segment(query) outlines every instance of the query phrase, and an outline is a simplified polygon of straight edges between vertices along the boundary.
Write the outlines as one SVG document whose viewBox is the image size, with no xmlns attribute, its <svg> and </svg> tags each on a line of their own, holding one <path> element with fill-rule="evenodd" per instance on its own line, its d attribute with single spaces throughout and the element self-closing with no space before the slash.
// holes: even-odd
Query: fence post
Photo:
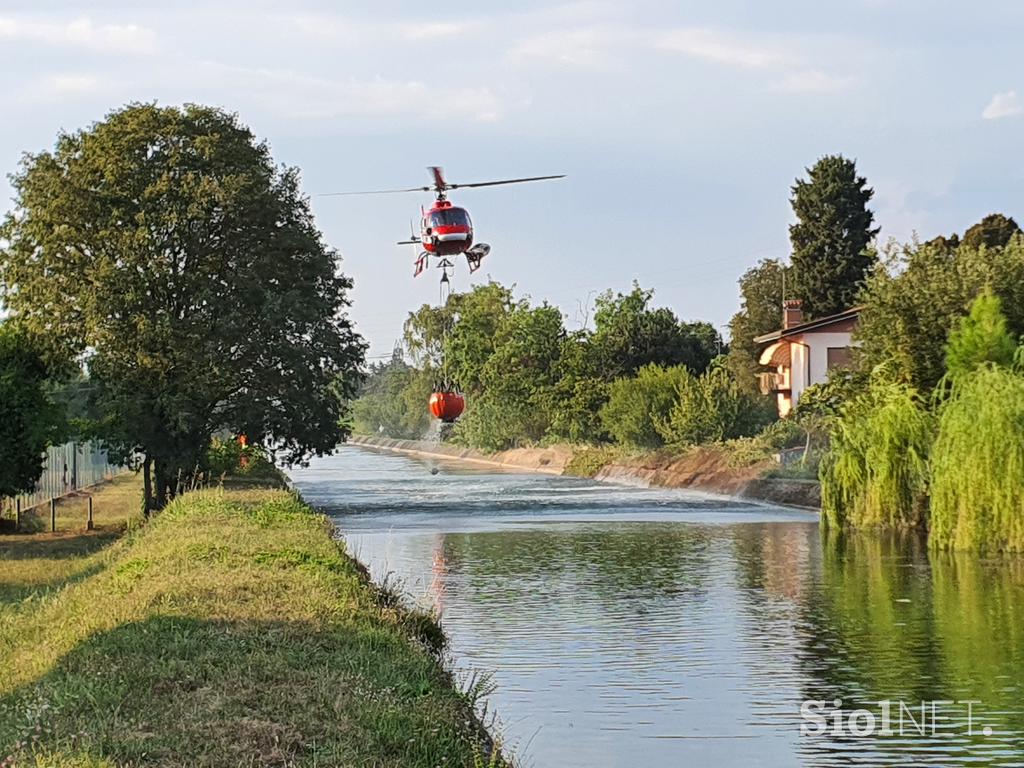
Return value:
<svg viewBox="0 0 1024 768">
<path fill-rule="evenodd" d="M 50 502 L 51 529 L 51 532 L 56 532 L 56 502 L 55 498 L 51 497 Z"/>
<path fill-rule="evenodd" d="M 93 510 L 93 497 L 90 495 L 88 498 L 88 513 L 87 530 L 91 531 L 94 529 Z"/>
<path fill-rule="evenodd" d="M 20 531 L 21 519 L 22 503 L 20 498 L 16 498 L 15 503 L 15 510 L 16 514 L 15 519 L 15 532 Z"/>
</svg>

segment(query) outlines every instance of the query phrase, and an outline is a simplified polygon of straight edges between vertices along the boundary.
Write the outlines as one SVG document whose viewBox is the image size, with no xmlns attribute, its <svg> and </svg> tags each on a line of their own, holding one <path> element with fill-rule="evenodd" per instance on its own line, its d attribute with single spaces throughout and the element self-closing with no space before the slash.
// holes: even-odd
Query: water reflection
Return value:
<svg viewBox="0 0 1024 768">
<path fill-rule="evenodd" d="M 491 671 L 499 688 L 492 703 L 502 715 L 504 731 L 526 764 L 606 766 L 629 764 L 765 765 L 1020 764 L 1024 728 L 1021 704 L 1024 643 L 1024 567 L 942 556 L 931 563 L 922 541 L 911 537 L 822 537 L 813 516 L 673 491 L 623 489 L 552 477 L 468 472 L 447 465 L 436 478 L 418 461 L 347 450 L 294 476 L 307 498 L 335 514 L 349 545 L 378 578 L 396 574 L 410 594 L 440 610 L 460 668 Z M 864 707 L 879 715 L 878 701 L 973 700 L 974 735 L 967 734 L 965 710 L 947 707 L 934 735 L 911 732 L 856 737 L 848 732 L 801 736 L 801 701 L 842 699 L 845 709 Z"/>
</svg>

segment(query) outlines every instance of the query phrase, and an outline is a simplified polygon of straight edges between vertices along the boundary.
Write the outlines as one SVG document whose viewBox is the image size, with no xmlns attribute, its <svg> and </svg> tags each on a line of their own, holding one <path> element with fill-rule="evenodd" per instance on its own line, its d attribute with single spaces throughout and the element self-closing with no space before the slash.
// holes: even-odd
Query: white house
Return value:
<svg viewBox="0 0 1024 768">
<path fill-rule="evenodd" d="M 851 348 L 857 345 L 852 338 L 862 307 L 856 307 L 837 314 L 804 322 L 801 300 L 786 300 L 783 309 L 783 328 L 772 333 L 756 337 L 755 342 L 769 344 L 762 352 L 759 360 L 760 364 L 771 367 L 773 371 L 760 374 L 762 393 L 776 393 L 779 413 L 783 418 L 796 407 L 803 392 L 810 385 L 825 382 L 830 370 L 837 367 L 848 367 L 851 361 Z"/>
</svg>

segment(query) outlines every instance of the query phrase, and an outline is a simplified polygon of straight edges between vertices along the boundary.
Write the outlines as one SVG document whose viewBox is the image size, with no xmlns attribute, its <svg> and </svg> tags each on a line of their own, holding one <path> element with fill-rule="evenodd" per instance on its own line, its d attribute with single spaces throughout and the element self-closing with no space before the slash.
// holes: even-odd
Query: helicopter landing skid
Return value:
<svg viewBox="0 0 1024 768">
<path fill-rule="evenodd" d="M 418 276 L 428 267 L 429 254 L 426 250 L 420 253 L 415 262 L 414 277 Z"/>
</svg>

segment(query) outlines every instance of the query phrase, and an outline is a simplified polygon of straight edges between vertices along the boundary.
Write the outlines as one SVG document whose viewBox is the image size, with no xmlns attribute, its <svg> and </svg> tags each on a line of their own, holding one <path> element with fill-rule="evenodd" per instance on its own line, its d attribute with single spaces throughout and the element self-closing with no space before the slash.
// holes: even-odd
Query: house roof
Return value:
<svg viewBox="0 0 1024 768">
<path fill-rule="evenodd" d="M 814 331 L 855 318 L 859 315 L 864 308 L 863 306 L 857 306 L 829 316 L 818 318 L 787 328 L 778 330 L 755 338 L 755 343 L 761 343 L 777 341 L 784 338 Z"/>
</svg>

